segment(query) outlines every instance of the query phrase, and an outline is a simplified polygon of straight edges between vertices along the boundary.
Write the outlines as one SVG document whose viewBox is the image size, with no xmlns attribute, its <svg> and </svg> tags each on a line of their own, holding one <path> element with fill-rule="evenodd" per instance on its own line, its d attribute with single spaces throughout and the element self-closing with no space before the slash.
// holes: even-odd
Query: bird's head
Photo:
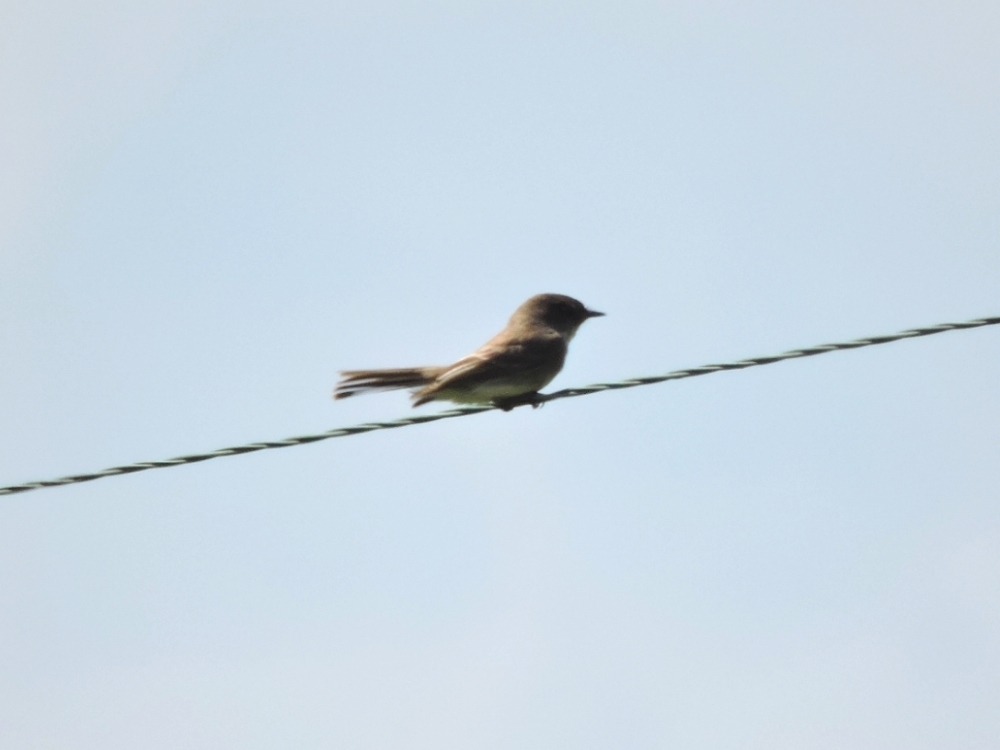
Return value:
<svg viewBox="0 0 1000 750">
<path fill-rule="evenodd" d="M 530 298 L 515 311 L 512 321 L 518 320 L 530 324 L 546 326 L 569 338 L 573 336 L 581 324 L 589 318 L 603 316 L 605 313 L 589 310 L 579 301 L 569 296 L 557 294 L 540 294 Z"/>
</svg>

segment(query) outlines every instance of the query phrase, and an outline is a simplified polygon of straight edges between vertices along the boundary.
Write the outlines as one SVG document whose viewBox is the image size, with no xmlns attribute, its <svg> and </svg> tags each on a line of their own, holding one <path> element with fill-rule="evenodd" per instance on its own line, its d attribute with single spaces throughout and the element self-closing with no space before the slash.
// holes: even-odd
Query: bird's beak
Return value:
<svg viewBox="0 0 1000 750">
<path fill-rule="evenodd" d="M 606 313 L 590 310 L 586 310 L 586 318 L 599 317 L 604 316 Z"/>
</svg>

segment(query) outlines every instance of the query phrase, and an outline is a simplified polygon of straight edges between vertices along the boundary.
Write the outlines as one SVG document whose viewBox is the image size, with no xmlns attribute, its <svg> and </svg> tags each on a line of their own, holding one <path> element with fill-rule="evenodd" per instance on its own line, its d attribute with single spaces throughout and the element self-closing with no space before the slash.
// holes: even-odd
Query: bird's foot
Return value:
<svg viewBox="0 0 1000 750">
<path fill-rule="evenodd" d="M 534 392 L 508 398 L 494 399 L 492 403 L 496 407 L 507 412 L 519 406 L 529 405 L 534 409 L 543 405 L 547 400 L 546 396 L 537 392 Z"/>
</svg>

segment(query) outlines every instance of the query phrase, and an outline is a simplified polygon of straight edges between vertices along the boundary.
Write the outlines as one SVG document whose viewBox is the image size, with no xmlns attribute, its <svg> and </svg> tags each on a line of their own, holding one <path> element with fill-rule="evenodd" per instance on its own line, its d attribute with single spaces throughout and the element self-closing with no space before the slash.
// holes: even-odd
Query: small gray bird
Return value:
<svg viewBox="0 0 1000 750">
<path fill-rule="evenodd" d="M 333 397 L 341 399 L 367 392 L 400 389 L 414 389 L 412 405 L 417 406 L 436 400 L 463 403 L 491 403 L 505 410 L 524 404 L 539 405 L 538 391 L 554 379 L 563 366 L 570 341 L 584 320 L 605 314 L 588 309 L 576 299 L 560 294 L 541 294 L 530 298 L 515 311 L 504 329 L 476 351 L 448 366 L 343 371 Z"/>
</svg>

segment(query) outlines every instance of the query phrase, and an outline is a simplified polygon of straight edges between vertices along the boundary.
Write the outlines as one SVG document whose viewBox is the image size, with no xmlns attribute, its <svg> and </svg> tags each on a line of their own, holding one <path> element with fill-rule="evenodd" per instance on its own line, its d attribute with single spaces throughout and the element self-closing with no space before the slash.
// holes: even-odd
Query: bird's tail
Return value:
<svg viewBox="0 0 1000 750">
<path fill-rule="evenodd" d="M 444 368 L 436 367 L 420 367 L 416 368 L 405 368 L 347 371 L 341 371 L 341 379 L 334 390 L 334 399 L 341 399 L 360 394 L 379 391 L 425 387 L 434 381 Z"/>
</svg>

